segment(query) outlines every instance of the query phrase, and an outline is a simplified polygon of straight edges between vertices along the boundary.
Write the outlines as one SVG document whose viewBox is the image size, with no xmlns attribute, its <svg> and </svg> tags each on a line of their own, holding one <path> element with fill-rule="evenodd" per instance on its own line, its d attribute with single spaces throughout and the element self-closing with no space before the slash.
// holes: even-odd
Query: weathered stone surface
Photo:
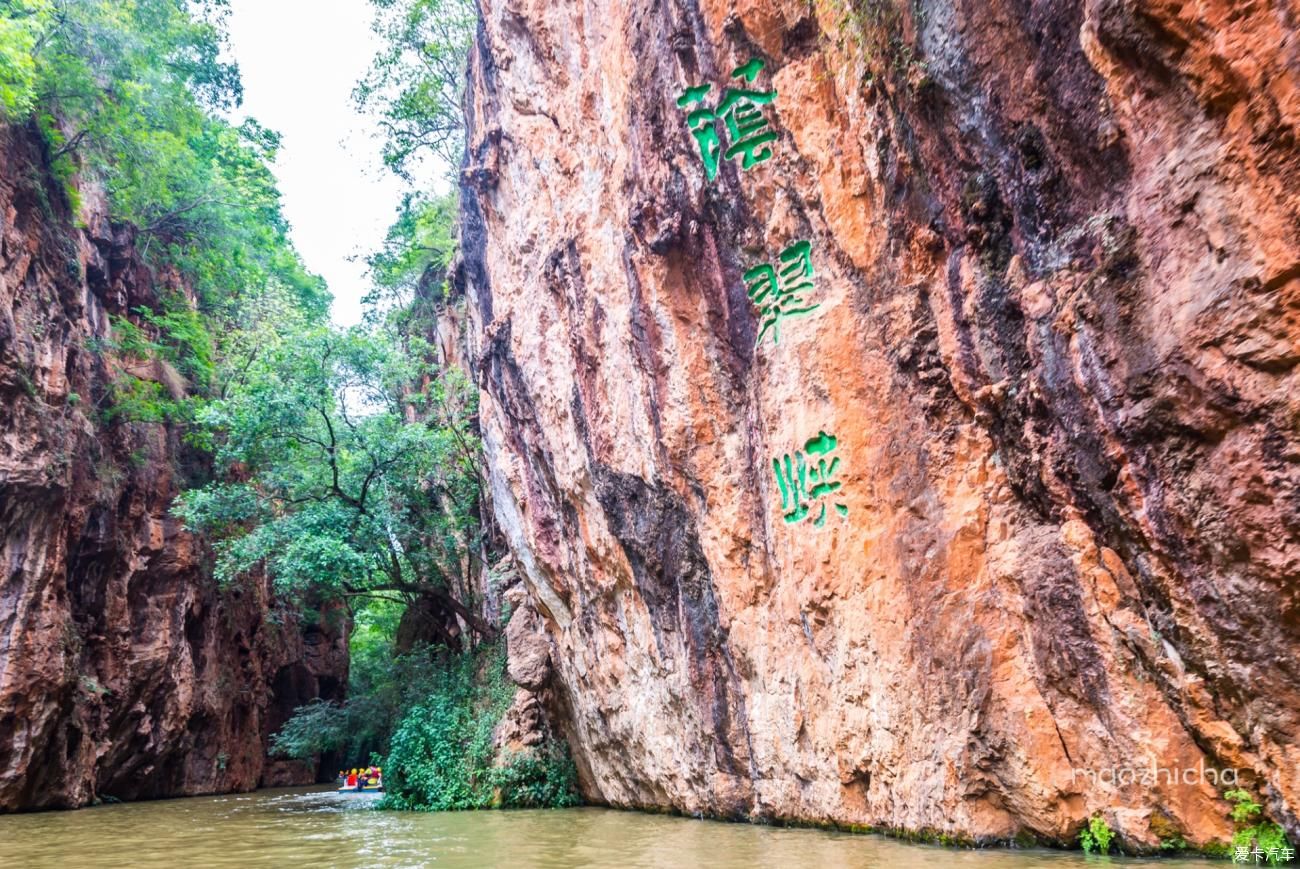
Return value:
<svg viewBox="0 0 1300 869">
<path fill-rule="evenodd" d="M 87 231 L 75 230 L 62 208 L 62 193 L 44 174 L 34 134 L 0 129 L 0 566 L 0 811 L 83 805 L 99 797 L 131 799 L 255 788 L 263 774 L 265 741 L 298 704 L 317 696 L 340 697 L 347 675 L 346 620 L 309 626 L 277 608 L 267 583 L 252 583 L 220 594 L 208 571 L 211 555 L 168 511 L 182 478 L 204 471 L 182 445 L 179 432 L 159 424 L 107 424 L 101 419 L 106 385 L 118 362 L 104 347 L 111 313 L 120 315 L 154 300 L 155 284 L 136 254 L 129 234 L 92 215 Z M 274 768 L 268 776 L 275 783 L 312 781 L 315 770 Z M 132 372 L 174 386 L 179 375 L 161 366 Z"/>
<path fill-rule="evenodd" d="M 1226 807 L 1210 783 L 1093 781 L 1071 772 L 1233 767 L 1295 838 L 1300 832 L 1300 655 L 1300 244 L 1296 4 L 1131 0 L 862 3 L 856 12 L 845 0 L 678 0 L 630 4 L 481 0 L 484 21 L 471 62 L 460 285 L 467 297 L 494 507 L 553 643 L 554 683 L 587 796 L 610 803 L 736 816 L 812 819 L 999 838 L 1025 833 L 1064 841 L 1096 811 L 1139 848 L 1177 834 L 1198 845 L 1227 835 Z M 768 62 L 756 85 L 776 88 L 774 158 L 745 173 L 730 161 L 709 185 L 676 98 L 687 85 L 726 86 L 730 70 L 757 54 Z M 823 431 L 836 435 L 847 518 L 819 530 L 783 522 L 772 461 Z M 812 240 L 818 308 L 762 342 L 741 273 L 799 238 Z"/>
<path fill-rule="evenodd" d="M 508 657 L 508 673 L 512 681 L 522 687 L 535 691 L 541 690 L 549 681 L 552 671 L 550 659 L 550 641 L 545 632 L 541 617 L 531 605 L 525 604 L 513 613 L 506 629 L 506 637 Z"/>
</svg>

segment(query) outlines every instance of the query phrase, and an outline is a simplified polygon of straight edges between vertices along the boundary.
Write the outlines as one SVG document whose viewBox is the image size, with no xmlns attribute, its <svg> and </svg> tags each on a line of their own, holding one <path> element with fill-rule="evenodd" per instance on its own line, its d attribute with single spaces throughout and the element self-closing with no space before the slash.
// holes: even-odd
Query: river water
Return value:
<svg viewBox="0 0 1300 869">
<path fill-rule="evenodd" d="M 1163 869 L 1208 869 L 1206 861 L 1149 861 L 1085 858 L 1081 854 L 1033 850 L 957 850 L 907 844 L 882 837 L 701 821 L 599 809 L 418 814 L 372 811 L 370 797 L 342 795 L 317 788 L 262 791 L 250 794 L 112 805 L 74 811 L 0 816 L 0 867 L 225 867 L 509 867 L 618 867 L 710 867 L 714 869 L 817 867 L 823 869 L 912 869 L 953 866 L 977 869 L 1156 867 Z"/>
</svg>

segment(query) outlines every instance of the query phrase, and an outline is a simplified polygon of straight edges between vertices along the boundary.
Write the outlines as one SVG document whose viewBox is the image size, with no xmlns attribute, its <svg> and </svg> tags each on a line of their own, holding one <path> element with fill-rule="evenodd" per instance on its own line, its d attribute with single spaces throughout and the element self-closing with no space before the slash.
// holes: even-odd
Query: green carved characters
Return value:
<svg viewBox="0 0 1300 869">
<path fill-rule="evenodd" d="M 813 523 L 818 528 L 824 526 L 827 518 L 827 497 L 836 494 L 843 484 L 834 478 L 840 464 L 840 458 L 831 456 L 839 443 L 834 436 L 821 431 L 818 436 L 807 441 L 803 450 L 772 459 L 773 467 L 781 495 L 783 519 L 789 524 L 800 523 L 817 511 Z M 849 513 L 847 505 L 831 500 L 835 510 L 842 518 Z"/>
<path fill-rule="evenodd" d="M 780 321 L 785 318 L 809 313 L 820 306 L 807 301 L 805 294 L 812 290 L 814 273 L 811 257 L 811 243 L 804 239 L 791 245 L 780 253 L 777 266 L 762 264 L 748 270 L 743 277 L 749 297 L 757 308 L 761 325 L 758 339 L 760 343 L 767 331 L 772 330 L 774 344 L 779 344 Z"/>
<path fill-rule="evenodd" d="M 705 84 L 687 88 L 677 100 L 679 108 L 690 110 L 686 120 L 700 151 L 708 180 L 712 181 L 719 171 L 720 157 L 730 160 L 741 158 L 741 167 L 746 170 L 772 157 L 770 144 L 778 138 L 763 114 L 762 107 L 772 103 L 777 95 L 775 90 L 764 91 L 745 87 L 732 87 L 725 90 L 720 101 L 712 109 L 707 106 L 706 100 L 713 86 Z M 732 77 L 743 80 L 747 85 L 752 84 L 764 66 L 762 59 L 754 58 L 732 71 Z M 726 147 L 716 128 L 718 120 L 722 120 L 726 135 Z"/>
<path fill-rule="evenodd" d="M 711 83 L 686 88 L 675 102 L 683 110 L 703 163 L 707 180 L 712 182 L 718 175 L 723 160 L 737 160 L 744 171 L 773 158 L 773 143 L 779 138 L 763 111 L 776 100 L 777 92 L 753 87 L 765 64 L 755 57 L 731 72 L 737 84 L 724 90 L 717 102 L 710 107 Z M 810 519 L 814 527 L 824 527 L 831 510 L 847 518 L 850 508 L 840 501 L 842 484 L 836 477 L 840 467 L 837 438 L 822 430 L 799 450 L 771 459 L 781 497 L 783 521 L 794 526 Z M 762 263 L 747 270 L 743 276 L 748 297 L 757 309 L 760 324 L 759 343 L 771 331 L 774 344 L 779 344 L 782 321 L 814 311 L 821 306 L 809 299 L 815 288 L 811 241 L 798 239 L 783 249 L 773 263 Z"/>
</svg>

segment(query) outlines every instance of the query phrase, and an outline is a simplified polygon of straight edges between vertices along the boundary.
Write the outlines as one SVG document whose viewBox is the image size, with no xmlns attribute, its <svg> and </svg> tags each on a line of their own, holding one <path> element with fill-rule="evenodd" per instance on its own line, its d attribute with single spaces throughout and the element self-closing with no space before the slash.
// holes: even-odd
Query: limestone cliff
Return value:
<svg viewBox="0 0 1300 869">
<path fill-rule="evenodd" d="M 0 130 L 0 565 L 0 811 L 83 805 L 100 798 L 134 799 L 254 788 L 263 778 L 272 783 L 312 781 L 314 770 L 264 763 L 264 741 L 298 704 L 317 696 L 340 697 L 347 678 L 346 623 L 305 624 L 278 608 L 265 582 L 219 592 L 210 574 L 210 553 L 168 512 L 180 482 L 205 470 L 174 427 L 106 419 L 105 389 L 128 362 L 111 351 L 109 316 L 156 303 L 159 289 L 136 250 L 131 229 L 108 224 L 88 191 L 86 228 L 75 228 L 60 186 L 47 175 L 36 135 L 13 128 Z M 184 382 L 164 364 L 132 372 L 182 391 Z"/>
<path fill-rule="evenodd" d="M 1071 840 L 1086 817 L 1101 812 L 1131 848 L 1222 840 L 1230 830 L 1218 788 L 1175 771 L 1231 767 L 1294 838 L 1300 833 L 1300 388 L 1300 181 L 1297 5 L 1291 1 L 1040 0 L 679 0 L 581 3 L 570 0 L 479 0 L 483 19 L 471 59 L 459 285 L 470 301 L 472 348 L 496 512 L 545 624 L 559 705 L 588 796 L 596 801 L 724 816 L 840 822 L 993 839 Z"/>
</svg>

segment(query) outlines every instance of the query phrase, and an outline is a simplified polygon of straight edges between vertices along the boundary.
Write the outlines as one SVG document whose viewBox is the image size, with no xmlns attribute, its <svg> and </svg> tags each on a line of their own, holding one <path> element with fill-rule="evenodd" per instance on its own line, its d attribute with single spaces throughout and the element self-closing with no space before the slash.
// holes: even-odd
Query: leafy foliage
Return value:
<svg viewBox="0 0 1300 869">
<path fill-rule="evenodd" d="M 146 380 L 118 366 L 97 407 L 101 422 L 108 424 L 117 422 L 174 423 L 191 421 L 199 399 L 192 393 L 205 394 L 211 388 L 215 373 L 215 342 L 207 322 L 178 290 L 164 297 L 160 312 L 143 306 L 135 309 L 136 320 L 120 315 L 110 315 L 111 331 L 108 340 L 94 342 L 89 346 L 96 351 L 113 350 L 120 362 L 145 364 L 152 360 L 162 360 L 172 366 L 172 390 L 153 380 Z"/>
<path fill-rule="evenodd" d="M 1225 791 L 1224 798 L 1233 804 L 1230 815 L 1235 824 L 1239 825 L 1251 822 L 1262 810 L 1262 806 L 1253 800 L 1249 792 L 1239 789 Z"/>
<path fill-rule="evenodd" d="M 38 43 L 49 27 L 52 19 L 52 4 L 47 0 L 10 0 L 4 13 L 0 18 L 0 114 L 8 118 L 25 117 L 33 108 L 35 103 L 37 71 L 34 56 Z"/>
<path fill-rule="evenodd" d="M 117 423 L 162 423 L 171 424 L 188 422 L 192 418 L 194 402 L 185 398 L 177 399 L 172 397 L 163 384 L 124 373 L 118 376 L 110 383 L 100 407 L 99 419 L 102 423 L 110 425 Z"/>
<path fill-rule="evenodd" d="M 381 250 L 367 258 L 373 289 L 364 302 L 378 316 L 400 319 L 401 325 L 429 323 L 431 312 L 426 303 L 438 301 L 444 294 L 444 279 L 455 250 L 455 217 L 457 201 L 454 195 L 428 196 L 411 193 L 404 198 L 395 221 L 390 227 Z"/>
<path fill-rule="evenodd" d="M 296 708 L 292 717 L 274 734 L 270 747 L 271 754 L 285 757 L 307 759 L 313 758 L 322 752 L 343 748 L 351 739 L 349 728 L 350 722 L 345 705 L 316 698 Z"/>
<path fill-rule="evenodd" d="M 1239 789 L 1225 791 L 1224 798 L 1232 803 L 1231 817 L 1236 827 L 1232 842 L 1234 848 L 1258 848 L 1270 865 L 1279 865 L 1282 861 L 1282 849 L 1290 847 L 1284 831 L 1277 823 L 1262 820 L 1262 806 L 1253 799 L 1249 792 Z"/>
<path fill-rule="evenodd" d="M 493 768 L 491 781 L 497 790 L 500 805 L 513 808 L 563 808 L 575 806 L 581 802 L 578 790 L 576 768 L 565 747 L 557 743 L 549 743 L 538 751 L 518 753 L 509 757 L 505 763 Z"/>
<path fill-rule="evenodd" d="M 1096 815 L 1089 819 L 1088 824 L 1079 832 L 1079 841 L 1084 851 L 1090 853 L 1095 851 L 1101 854 L 1108 854 L 1115 834 L 1102 816 Z"/>
<path fill-rule="evenodd" d="M 206 392 L 215 376 L 215 343 L 206 321 L 180 292 L 174 292 L 164 297 L 160 311 L 142 307 L 136 311 L 144 321 L 156 329 L 160 337 L 151 350 L 174 364 L 182 375 L 189 379 L 191 384 Z"/>
<path fill-rule="evenodd" d="M 224 395 L 204 406 L 198 420 L 213 447 L 222 479 L 184 495 L 177 510 L 190 527 L 217 541 L 217 577 L 226 582 L 265 566 L 280 591 L 304 597 L 350 598 L 392 595 L 404 600 L 430 595 L 483 633 L 490 633 L 452 591 L 467 586 L 466 574 L 478 553 L 479 446 L 469 424 L 475 397 L 457 371 L 431 371 L 423 361 L 429 353 L 410 354 L 381 332 L 356 329 L 344 332 L 307 324 L 293 330 L 265 324 L 235 341 L 248 355 L 232 355 Z"/>
<path fill-rule="evenodd" d="M 333 751 L 352 759 L 351 766 L 388 752 L 390 735 L 403 714 L 435 690 L 438 662 L 427 647 L 419 647 L 404 655 L 396 655 L 393 638 L 403 607 L 395 602 L 380 599 L 368 601 L 357 611 L 350 641 L 349 699 L 343 703 L 313 702 L 299 708 L 273 739 L 272 752 L 295 758 L 309 759 L 322 752 Z"/>
<path fill-rule="evenodd" d="M 432 691 L 403 717 L 392 738 L 391 750 L 384 764 L 388 807 L 430 810 L 482 808 L 491 804 L 491 786 L 488 773 L 493 760 L 492 731 L 509 702 L 510 692 L 503 680 L 488 678 L 482 687 L 475 684 L 476 655 L 465 655 L 450 659 Z"/>
<path fill-rule="evenodd" d="M 504 765 L 494 766 L 493 730 L 512 699 L 514 689 L 506 677 L 504 648 L 484 647 L 477 654 L 450 656 L 432 692 L 403 717 L 392 739 L 391 751 L 385 761 L 386 807 L 430 811 L 509 807 L 563 807 L 577 804 L 576 777 L 571 760 L 560 746 L 548 746 L 541 751 L 510 756 Z"/>
<path fill-rule="evenodd" d="M 465 79 L 465 61 L 476 24 L 476 15 L 471 0 L 370 0 L 375 10 L 373 29 L 384 45 L 365 78 L 356 87 L 353 97 L 360 108 L 376 113 L 384 135 L 384 158 L 387 166 L 408 179 L 423 157 L 433 154 L 451 168 L 459 165 L 463 145 L 463 121 L 461 102 Z"/>
<path fill-rule="evenodd" d="M 239 104 L 243 93 L 236 67 L 222 60 L 226 0 L 9 0 L 0 11 L 0 110 L 9 121 L 33 120 L 45 139 L 51 172 L 64 181 L 74 210 L 79 206 L 75 177 L 86 170 L 106 186 L 112 218 L 137 226 L 143 252 L 160 264 L 175 266 L 197 290 L 201 305 L 235 319 L 239 300 L 275 281 L 291 289 L 303 307 L 323 317 L 329 299 L 320 280 L 307 274 L 291 247 L 270 168 L 280 138 L 251 120 L 236 128 L 217 114 Z"/>
</svg>

